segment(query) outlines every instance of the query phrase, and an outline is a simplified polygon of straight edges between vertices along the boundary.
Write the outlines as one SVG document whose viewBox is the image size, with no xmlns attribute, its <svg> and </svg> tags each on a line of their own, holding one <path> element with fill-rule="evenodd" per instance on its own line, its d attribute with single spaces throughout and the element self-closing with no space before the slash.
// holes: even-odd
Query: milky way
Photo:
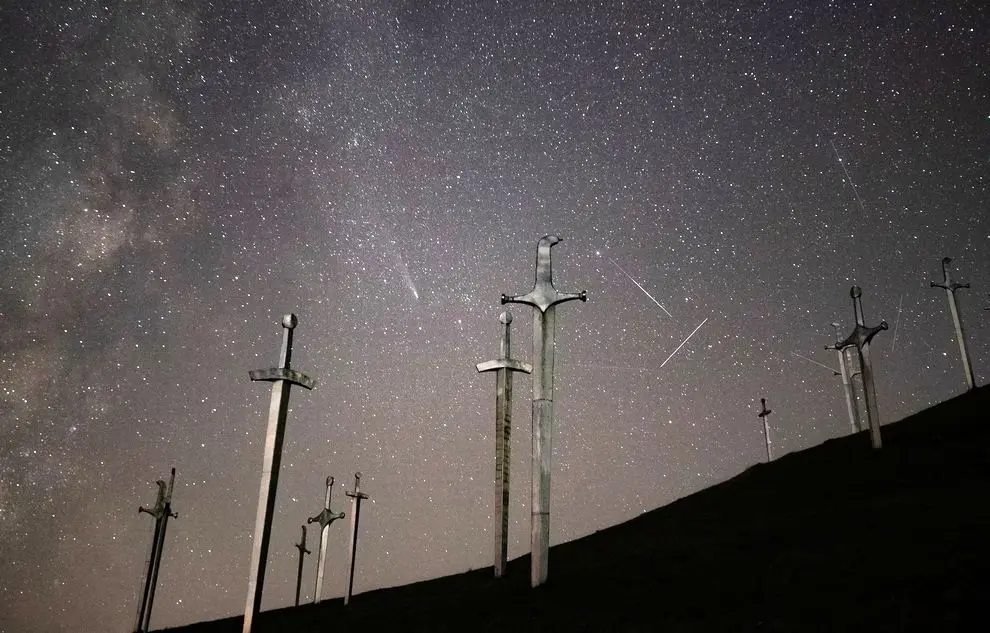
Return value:
<svg viewBox="0 0 990 633">
<path fill-rule="evenodd" d="M 131 629 L 153 521 L 136 508 L 155 503 L 155 480 L 178 471 L 152 626 L 159 628 L 243 612 L 269 392 L 246 374 L 277 361 L 282 313 L 298 313 L 293 366 L 317 378 L 316 390 L 293 392 L 263 608 L 292 604 L 299 526 L 320 510 L 328 474 L 348 487 L 358 469 L 370 500 L 363 511 L 357 592 L 491 565 L 494 385 L 473 366 L 497 353 L 499 297 L 531 288 L 536 241 L 547 233 L 565 238 L 554 250 L 554 278 L 561 291 L 587 290 L 589 301 L 558 308 L 551 534 L 554 544 L 615 524 L 736 474 L 765 457 L 758 398 L 769 401 L 775 456 L 849 432 L 841 384 L 825 367 L 835 364 L 833 320 L 852 330 L 851 285 L 862 285 L 867 325 L 897 316 L 898 333 L 881 332 L 873 353 L 880 413 L 889 422 L 959 393 L 966 387 L 943 291 L 929 287 L 950 255 L 955 278 L 973 287 L 957 292 L 978 384 L 990 373 L 990 255 L 987 14 L 980 3 L 779 3 L 337 2 L 15 2 L 0 19 L 0 343 L 0 629 L 23 632 Z M 509 557 L 529 551 L 529 378 L 515 380 Z M 332 524 L 325 595 L 342 595 L 347 525 Z M 528 307 L 513 305 L 514 357 L 532 361 Z M 302 599 L 313 594 L 311 557 Z"/>
</svg>

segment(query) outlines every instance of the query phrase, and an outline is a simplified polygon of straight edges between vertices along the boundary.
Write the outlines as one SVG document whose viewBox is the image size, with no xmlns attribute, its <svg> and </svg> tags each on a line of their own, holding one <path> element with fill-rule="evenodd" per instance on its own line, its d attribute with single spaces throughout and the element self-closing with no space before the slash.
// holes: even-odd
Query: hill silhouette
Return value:
<svg viewBox="0 0 990 633">
<path fill-rule="evenodd" d="M 750 468 L 729 480 L 624 523 L 551 549 L 549 581 L 537 590 L 529 588 L 529 556 L 510 561 L 506 577 L 495 581 L 491 568 L 357 595 L 345 609 L 341 599 L 261 613 L 255 632 L 380 631 L 906 631 L 981 630 L 987 618 L 986 602 L 990 585 L 990 507 L 990 389 L 985 386 L 883 428 L 884 449 L 873 451 L 867 432 L 845 437 Z M 241 616 L 169 629 L 177 633 L 239 633 Z"/>
</svg>

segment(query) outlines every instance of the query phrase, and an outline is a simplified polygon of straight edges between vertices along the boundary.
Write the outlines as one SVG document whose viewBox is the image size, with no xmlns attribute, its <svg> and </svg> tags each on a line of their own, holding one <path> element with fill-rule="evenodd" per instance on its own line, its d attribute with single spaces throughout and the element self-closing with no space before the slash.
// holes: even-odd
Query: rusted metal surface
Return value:
<svg viewBox="0 0 990 633">
<path fill-rule="evenodd" d="M 296 384 L 311 390 L 315 383 L 310 377 L 290 370 L 293 334 L 299 319 L 293 314 L 285 314 L 282 319 L 283 339 L 278 367 L 250 372 L 251 380 L 272 382 L 272 392 L 266 436 L 255 528 L 252 544 L 252 554 L 242 633 L 251 633 L 254 619 L 260 611 L 277 487 L 291 385 Z"/>
<path fill-rule="evenodd" d="M 495 466 L 494 561 L 494 574 L 496 578 L 501 577 L 504 573 L 507 562 L 508 503 L 509 505 L 511 454 L 510 446 L 512 399 L 512 372 L 532 373 L 532 364 L 510 358 L 510 326 L 512 318 L 511 312 L 505 311 L 497 318 L 502 325 L 502 334 L 500 344 L 500 358 L 480 363 L 475 366 L 478 372 L 496 371 L 495 448 Z"/>
<path fill-rule="evenodd" d="M 348 551 L 348 562 L 347 569 L 346 586 L 344 598 L 344 605 L 348 604 L 353 592 L 353 586 L 356 558 L 358 531 L 360 514 L 361 502 L 365 499 L 369 498 L 368 495 L 360 491 L 360 483 L 361 473 L 356 471 L 355 476 L 354 491 L 345 491 L 345 495 L 352 499 L 351 528 Z"/>
<path fill-rule="evenodd" d="M 552 282 L 551 248 L 562 240 L 558 236 L 547 235 L 539 240 L 537 248 L 535 280 L 534 288 L 528 294 L 513 296 L 501 295 L 501 302 L 526 304 L 534 307 L 534 323 L 532 431 L 532 469 L 531 584 L 534 588 L 546 582 L 548 567 L 550 500 L 550 486 L 553 414 L 553 389 L 555 342 L 555 306 L 560 303 L 573 300 L 587 301 L 586 292 L 563 293 L 556 290 Z"/>
<path fill-rule="evenodd" d="M 873 448 L 878 449 L 882 447 L 882 440 L 876 394 L 870 357 L 870 342 L 880 331 L 889 329 L 886 321 L 882 321 L 879 325 L 872 327 L 865 327 L 861 298 L 863 290 L 858 286 L 851 286 L 850 295 L 852 299 L 856 324 L 854 329 L 848 337 L 832 346 L 826 346 L 826 349 L 833 349 L 841 351 L 851 347 L 855 347 L 863 386 L 862 395 Z"/>
<path fill-rule="evenodd" d="M 322 600 L 323 584 L 328 544 L 328 532 L 330 524 L 335 520 L 344 518 L 344 512 L 335 513 L 330 508 L 331 495 L 335 477 L 328 476 L 326 480 L 325 499 L 323 508 L 318 515 L 307 519 L 307 523 L 319 523 L 321 529 L 320 534 L 320 550 L 315 584 L 314 603 L 318 603 Z"/>
<path fill-rule="evenodd" d="M 948 265 L 952 262 L 952 258 L 946 257 L 942 259 L 943 283 L 930 282 L 930 286 L 941 288 L 945 290 L 955 331 L 968 389 L 971 390 L 975 388 L 975 380 L 969 356 L 963 327 L 959 313 L 955 294 L 956 290 L 970 287 L 969 283 L 957 283 L 952 281 Z"/>
</svg>

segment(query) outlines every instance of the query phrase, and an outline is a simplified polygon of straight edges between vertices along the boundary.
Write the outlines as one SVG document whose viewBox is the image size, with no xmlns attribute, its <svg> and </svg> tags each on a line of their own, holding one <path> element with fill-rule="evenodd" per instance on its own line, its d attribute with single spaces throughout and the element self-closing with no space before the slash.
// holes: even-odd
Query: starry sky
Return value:
<svg viewBox="0 0 990 633">
<path fill-rule="evenodd" d="M 954 277 L 973 286 L 957 293 L 978 384 L 990 374 L 990 280 L 988 15 L 980 2 L 364 2 L 13 1 L 0 17 L 0 627 L 8 631 L 133 630 L 153 522 L 136 508 L 155 504 L 156 480 L 178 470 L 152 627 L 171 626 L 243 613 L 270 388 L 248 380 L 248 372 L 277 362 L 283 312 L 297 313 L 293 366 L 318 380 L 314 391 L 293 389 L 263 608 L 287 607 L 293 600 L 299 526 L 321 509 L 326 475 L 337 477 L 332 509 L 351 511 L 342 493 L 359 469 L 369 500 L 362 509 L 356 592 L 491 566 L 494 378 L 473 365 L 498 356 L 499 296 L 531 290 L 536 242 L 547 233 L 564 238 L 552 251 L 556 286 L 590 298 L 558 307 L 551 531 L 554 544 L 613 525 L 736 474 L 765 457 L 758 398 L 767 397 L 774 453 L 797 450 L 849 432 L 840 381 L 824 366 L 836 366 L 833 320 L 852 331 L 851 284 L 862 285 L 867 324 L 891 323 L 872 345 L 880 414 L 888 423 L 966 389 L 944 291 L 929 288 L 950 255 Z M 528 552 L 531 380 L 517 377 L 513 434 L 510 558 Z M 342 596 L 348 520 L 331 525 L 326 594 Z M 532 361 L 530 308 L 512 305 L 514 357 Z M 306 561 L 303 601 L 312 596 L 315 555 Z"/>
</svg>

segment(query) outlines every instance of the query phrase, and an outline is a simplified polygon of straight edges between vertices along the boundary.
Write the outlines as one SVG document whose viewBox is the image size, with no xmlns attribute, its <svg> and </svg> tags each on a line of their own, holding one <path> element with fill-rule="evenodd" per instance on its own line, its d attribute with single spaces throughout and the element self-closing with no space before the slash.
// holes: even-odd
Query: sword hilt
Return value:
<svg viewBox="0 0 990 633">
<path fill-rule="evenodd" d="M 361 473 L 356 471 L 355 476 L 354 491 L 350 492 L 345 490 L 345 495 L 358 500 L 365 499 L 369 498 L 367 494 L 360 492 L 360 483 Z"/>
<path fill-rule="evenodd" d="M 511 296 L 502 294 L 500 300 L 503 305 L 507 303 L 520 303 L 530 305 L 544 312 L 549 308 L 559 303 L 572 300 L 587 301 L 587 291 L 576 293 L 564 293 L 557 291 L 552 283 L 551 247 L 563 240 L 555 235 L 548 235 L 541 238 L 538 242 L 534 288 L 528 294 Z"/>
</svg>

